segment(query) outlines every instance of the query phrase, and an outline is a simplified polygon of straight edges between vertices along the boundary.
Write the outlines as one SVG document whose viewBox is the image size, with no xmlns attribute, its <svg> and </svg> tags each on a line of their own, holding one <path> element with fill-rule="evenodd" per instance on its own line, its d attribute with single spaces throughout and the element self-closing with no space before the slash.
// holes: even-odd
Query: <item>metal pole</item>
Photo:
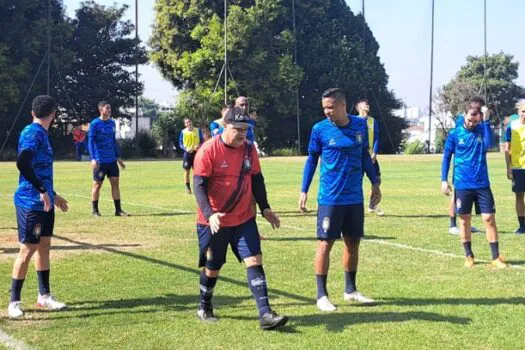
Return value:
<svg viewBox="0 0 525 350">
<path fill-rule="evenodd" d="M 487 65 L 487 55 L 488 57 L 487 48 L 487 2 L 488 1 L 484 0 L 484 80 L 483 78 L 484 84 L 484 93 L 485 103 L 487 103 L 487 79 L 486 75 Z"/>
<path fill-rule="evenodd" d="M 296 89 L 296 112 L 297 134 L 297 154 L 301 154 L 301 142 L 300 119 L 300 113 L 299 88 L 299 84 L 297 84 Z M 292 0 L 292 11 L 293 23 L 294 57 L 294 64 L 297 68 L 297 49 L 296 26 L 296 13 L 295 0 Z"/>
<path fill-rule="evenodd" d="M 135 62 L 135 79 L 136 83 L 135 100 L 135 125 L 136 129 L 135 136 L 138 143 L 138 138 L 136 137 L 138 134 L 138 119 L 139 115 L 138 88 L 138 83 L 139 85 L 138 76 L 138 27 L 139 29 L 138 22 L 138 0 L 135 0 L 135 13 L 136 33 L 135 31 L 136 46 L 135 55 L 136 53 Z"/>
<path fill-rule="evenodd" d="M 428 139 L 428 153 L 430 153 L 431 144 L 432 114 L 433 90 L 433 72 L 434 50 L 434 30 L 435 8 L 435 0 L 432 0 L 432 13 L 431 36 L 431 49 L 430 72 L 430 76 L 429 99 L 429 121 L 428 134 L 429 132 Z"/>
<path fill-rule="evenodd" d="M 47 87 L 46 91 L 47 95 L 50 95 L 50 82 L 51 60 L 51 0 L 48 0 L 48 14 L 47 25 L 48 29 L 47 42 Z"/>
<path fill-rule="evenodd" d="M 225 66 L 224 73 L 224 104 L 227 105 L 227 79 L 228 65 L 227 44 L 227 0 L 224 0 L 224 68 Z"/>
</svg>

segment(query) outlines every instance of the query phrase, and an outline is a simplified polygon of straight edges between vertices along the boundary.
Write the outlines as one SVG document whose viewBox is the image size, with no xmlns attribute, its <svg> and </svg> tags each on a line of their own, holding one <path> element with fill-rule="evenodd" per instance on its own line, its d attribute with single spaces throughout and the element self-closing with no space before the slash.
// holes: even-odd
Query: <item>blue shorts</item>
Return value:
<svg viewBox="0 0 525 350">
<path fill-rule="evenodd" d="M 363 202 L 359 204 L 351 205 L 319 205 L 318 209 L 317 230 L 317 240 L 333 240 L 341 238 L 341 235 L 359 239 L 364 236 L 364 209 Z"/>
<path fill-rule="evenodd" d="M 261 254 L 261 247 L 258 229 L 254 217 L 246 222 L 238 226 L 222 228 L 212 236 L 210 227 L 202 224 L 197 224 L 197 231 L 199 242 L 200 255 L 199 256 L 199 267 L 205 267 L 211 270 L 219 270 L 226 261 L 226 255 L 229 244 L 233 252 L 241 263 L 243 259 Z"/>
<path fill-rule="evenodd" d="M 49 237 L 53 235 L 55 216 L 54 209 L 48 212 L 29 209 L 17 206 L 16 205 L 16 210 L 19 242 L 27 244 L 36 244 L 40 243 L 40 237 Z"/>
<path fill-rule="evenodd" d="M 192 169 L 194 164 L 195 153 L 192 153 L 184 152 L 183 157 L 183 169 L 188 170 Z"/>
<path fill-rule="evenodd" d="M 490 187 L 480 189 L 460 190 L 456 189 L 455 192 L 456 210 L 456 214 L 460 215 L 464 215 L 471 214 L 473 204 L 477 202 L 479 206 L 479 210 L 481 214 L 492 214 L 496 212 L 495 207 L 495 203 L 493 195 Z"/>
<path fill-rule="evenodd" d="M 525 192 L 525 169 L 523 170 L 519 169 L 515 170 L 513 168 L 512 173 L 513 177 L 512 184 L 512 191 L 516 193 Z"/>
<path fill-rule="evenodd" d="M 381 172 L 379 164 L 377 160 L 372 164 L 374 164 L 374 168 L 375 170 L 376 176 L 380 177 L 381 176 Z"/>
<path fill-rule="evenodd" d="M 109 177 L 119 177 L 119 169 L 118 165 L 116 161 L 109 163 L 105 163 L 99 164 L 98 168 L 93 170 L 93 177 L 94 181 L 99 182 L 103 182 L 105 178 L 106 174 Z"/>
</svg>

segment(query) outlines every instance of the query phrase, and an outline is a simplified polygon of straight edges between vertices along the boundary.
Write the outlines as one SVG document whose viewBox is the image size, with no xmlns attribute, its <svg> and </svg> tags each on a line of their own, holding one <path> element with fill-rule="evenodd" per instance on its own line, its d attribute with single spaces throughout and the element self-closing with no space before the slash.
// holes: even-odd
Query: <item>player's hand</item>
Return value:
<svg viewBox="0 0 525 350">
<path fill-rule="evenodd" d="M 484 106 L 482 108 L 481 106 L 481 111 L 483 114 L 483 121 L 485 122 L 490 120 L 490 111 L 488 107 Z"/>
<path fill-rule="evenodd" d="M 299 210 L 303 213 L 309 212 L 308 211 L 308 209 L 306 207 L 307 197 L 307 193 L 303 192 L 300 194 L 299 203 Z"/>
<path fill-rule="evenodd" d="M 376 153 L 372 153 L 371 156 L 371 158 L 374 164 L 377 160 L 377 155 Z"/>
<path fill-rule="evenodd" d="M 371 196 L 370 203 L 372 207 L 375 207 L 380 203 L 382 196 L 380 189 L 379 183 L 372 186 L 372 191 Z"/>
<path fill-rule="evenodd" d="M 123 171 L 124 170 L 126 169 L 126 166 L 124 162 L 120 159 L 117 160 L 117 161 Z"/>
<path fill-rule="evenodd" d="M 227 214 L 221 213 L 215 213 L 210 216 L 209 221 L 210 226 L 212 234 L 214 234 L 218 232 L 219 231 L 221 222 L 220 222 L 222 217 L 223 217 Z"/>
<path fill-rule="evenodd" d="M 512 180 L 511 181 L 513 180 L 513 176 L 512 169 L 507 169 L 507 176 L 508 180 Z"/>
<path fill-rule="evenodd" d="M 447 196 L 449 196 L 451 191 L 451 187 L 448 181 L 442 181 L 441 189 L 443 194 Z"/>
<path fill-rule="evenodd" d="M 264 210 L 262 214 L 265 219 L 270 223 L 273 229 L 279 228 L 280 226 L 280 221 L 279 217 L 270 209 L 268 208 Z"/>
<path fill-rule="evenodd" d="M 96 160 L 92 159 L 94 160 L 91 160 L 91 166 L 93 170 L 96 170 L 98 167 L 99 166 Z"/>
<path fill-rule="evenodd" d="M 61 211 L 66 212 L 68 211 L 68 201 L 62 197 L 58 195 L 55 195 L 55 206 L 59 208 Z"/>
<path fill-rule="evenodd" d="M 52 208 L 52 206 L 50 198 L 47 192 L 43 193 L 41 193 L 40 196 L 41 201 L 44 203 L 44 211 L 49 212 Z"/>
</svg>

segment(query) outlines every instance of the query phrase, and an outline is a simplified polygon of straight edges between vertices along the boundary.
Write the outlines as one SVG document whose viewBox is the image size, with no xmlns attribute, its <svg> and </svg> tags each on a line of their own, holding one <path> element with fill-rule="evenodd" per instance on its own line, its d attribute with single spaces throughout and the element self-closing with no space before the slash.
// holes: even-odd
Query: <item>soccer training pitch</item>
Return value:
<svg viewBox="0 0 525 350">
<path fill-rule="evenodd" d="M 447 199 L 440 192 L 440 156 L 380 156 L 384 217 L 365 216 L 366 239 L 362 244 L 357 286 L 365 295 L 378 300 L 378 306 L 361 307 L 345 303 L 342 297 L 344 280 L 341 264 L 342 242 L 336 242 L 332 255 L 328 286 L 331 299 L 339 309 L 333 313 L 321 313 L 315 306 L 316 290 L 313 263 L 315 246 L 317 175 L 309 195 L 309 213 L 301 214 L 296 210 L 305 158 L 267 158 L 261 160 L 271 206 L 281 216 L 282 228 L 274 232 L 262 218 L 258 218 L 259 229 L 269 239 L 262 243 L 271 304 L 276 311 L 291 318 L 282 331 L 264 332 L 259 329 L 255 303 L 247 286 L 245 269 L 230 252 L 214 293 L 215 311 L 220 320 L 217 324 L 203 324 L 196 317 L 199 295 L 194 197 L 185 193 L 180 161 L 130 162 L 121 175 L 123 209 L 131 213 L 132 217 L 115 217 L 107 180 L 102 189 L 100 207 L 103 217 L 94 219 L 90 214 L 91 171 L 89 163 L 55 162 L 55 189 L 70 202 L 70 212 L 57 214 L 52 253 L 51 288 L 57 299 L 66 303 L 70 309 L 62 312 L 39 312 L 34 308 L 37 292 L 36 274 L 31 266 L 22 295 L 22 304 L 26 312 L 26 319 L 13 321 L 6 319 L 12 265 L 17 249 L 16 221 L 12 195 L 17 185 L 18 172 L 14 163 L 0 163 L 0 348 L 17 339 L 32 348 L 97 349 L 129 348 L 138 349 L 241 349 L 420 348 L 516 349 L 525 347 L 525 237 L 513 234 L 517 224 L 510 182 L 506 178 L 503 154 L 489 154 L 489 169 L 496 202 L 501 253 L 513 267 L 496 271 L 489 267 L 490 251 L 483 234 L 473 234 L 473 248 L 479 263 L 472 269 L 463 268 L 463 250 L 458 236 L 448 234 Z M 482 229 L 481 218 L 475 217 L 472 224 Z M 365 178 L 366 195 L 370 186 Z"/>
</svg>

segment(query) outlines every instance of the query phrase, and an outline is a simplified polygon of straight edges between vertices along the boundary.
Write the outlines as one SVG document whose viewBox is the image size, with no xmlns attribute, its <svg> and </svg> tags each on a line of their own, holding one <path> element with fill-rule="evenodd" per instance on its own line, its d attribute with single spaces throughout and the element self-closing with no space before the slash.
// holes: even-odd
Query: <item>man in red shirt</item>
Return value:
<svg viewBox="0 0 525 350">
<path fill-rule="evenodd" d="M 200 251 L 199 267 L 204 267 L 200 275 L 200 306 L 196 315 L 204 322 L 216 322 L 211 301 L 214 289 L 220 270 L 226 259 L 226 253 L 229 245 L 239 261 L 244 261 L 247 268 L 248 285 L 256 301 L 259 313 L 260 327 L 264 330 L 274 329 L 285 325 L 288 320 L 287 316 L 280 316 L 270 309 L 265 274 L 262 264 L 262 256 L 260 240 L 254 214 L 251 208 L 251 199 L 253 194 L 264 218 L 276 229 L 281 225 L 277 215 L 272 212 L 268 203 L 266 190 L 256 150 L 252 143 L 246 140 L 246 134 L 249 127 L 250 118 L 242 108 L 236 107 L 227 112 L 224 118 L 225 129 L 221 135 L 205 142 L 197 152 L 194 163 L 194 189 L 198 204 L 198 216 L 197 229 Z"/>
<path fill-rule="evenodd" d="M 75 145 L 77 160 L 80 161 L 85 149 L 86 143 L 85 144 L 86 136 L 86 132 L 82 129 L 81 125 L 78 125 L 78 126 L 74 128 L 72 133 L 73 135 L 73 140 Z"/>
</svg>

